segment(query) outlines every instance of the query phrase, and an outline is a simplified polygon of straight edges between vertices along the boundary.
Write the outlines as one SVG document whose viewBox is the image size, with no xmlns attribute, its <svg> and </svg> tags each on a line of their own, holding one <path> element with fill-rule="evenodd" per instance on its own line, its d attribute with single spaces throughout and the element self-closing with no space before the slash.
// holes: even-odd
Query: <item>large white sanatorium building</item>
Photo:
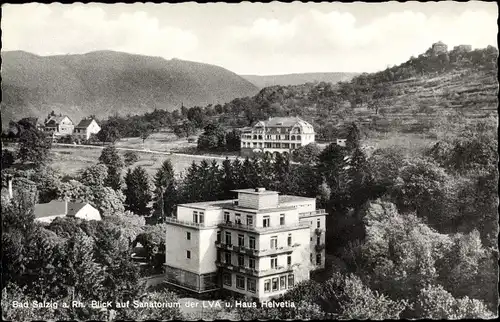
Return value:
<svg viewBox="0 0 500 322">
<path fill-rule="evenodd" d="M 311 271 L 324 268 L 325 260 L 325 213 L 324 209 L 316 210 L 316 199 L 287 195 L 280 195 L 275 191 L 269 191 L 262 188 L 235 190 L 238 194 L 238 199 L 181 204 L 177 206 L 177 217 L 167 218 L 166 239 L 166 282 L 200 293 L 222 289 L 246 295 L 263 300 L 283 294 L 298 282 L 309 279 Z"/>
<path fill-rule="evenodd" d="M 313 142 L 315 142 L 315 133 L 312 125 L 298 117 L 278 117 L 270 118 L 265 121 L 259 121 L 250 129 L 243 132 L 241 136 L 241 156 L 250 156 L 256 153 L 289 153 L 295 149 Z"/>
</svg>

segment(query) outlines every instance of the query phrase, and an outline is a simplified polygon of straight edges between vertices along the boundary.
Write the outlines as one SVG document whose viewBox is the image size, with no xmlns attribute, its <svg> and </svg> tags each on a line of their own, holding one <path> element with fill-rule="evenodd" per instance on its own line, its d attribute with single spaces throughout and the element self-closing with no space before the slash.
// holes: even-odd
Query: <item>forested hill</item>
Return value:
<svg viewBox="0 0 500 322">
<path fill-rule="evenodd" d="M 329 72 L 331 73 L 299 73 L 280 75 L 267 75 L 263 76 L 257 75 L 239 75 L 251 82 L 258 87 L 261 88 L 278 85 L 286 86 L 291 85 L 298 85 L 308 83 L 314 83 L 325 82 L 336 83 L 342 81 L 347 81 L 351 80 L 355 76 L 359 74 L 358 73 Z"/>
<path fill-rule="evenodd" d="M 255 97 L 236 99 L 222 107 L 225 122 L 232 125 L 246 126 L 260 119 L 265 119 L 272 116 L 298 115 L 314 124 L 320 138 L 331 139 L 338 135 L 337 130 L 342 124 L 356 122 L 370 128 L 383 131 L 392 127 L 397 130 L 410 131 L 415 127 L 419 132 L 430 126 L 446 113 L 458 111 L 467 116 L 475 117 L 496 113 L 498 98 L 497 63 L 498 51 L 494 46 L 483 49 L 465 50 L 459 48 L 449 51 L 437 53 L 430 49 L 417 57 L 411 57 L 407 62 L 376 73 L 364 73 L 354 77 L 351 81 L 334 84 L 324 82 L 317 84 L 310 83 L 292 86 L 274 86 L 263 88 Z"/>
<path fill-rule="evenodd" d="M 100 51 L 79 55 L 40 56 L 21 51 L 2 52 L 2 123 L 29 116 L 45 117 L 47 113 L 53 110 L 71 115 L 76 122 L 83 117 L 92 114 L 103 117 L 116 113 L 123 115 L 130 113 L 141 114 L 156 108 L 170 110 L 177 109 L 183 104 L 188 106 L 224 103 L 238 97 L 254 95 L 259 90 L 256 86 L 232 72 L 217 66 L 175 59 L 167 60 L 162 58 L 128 54 L 114 51 Z"/>
</svg>

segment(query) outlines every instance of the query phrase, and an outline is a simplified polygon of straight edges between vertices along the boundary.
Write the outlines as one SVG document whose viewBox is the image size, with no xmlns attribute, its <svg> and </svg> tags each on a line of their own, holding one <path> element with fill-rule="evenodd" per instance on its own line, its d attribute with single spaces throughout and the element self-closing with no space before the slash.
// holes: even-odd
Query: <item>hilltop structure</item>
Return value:
<svg viewBox="0 0 500 322">
<path fill-rule="evenodd" d="M 311 271 L 324 268 L 325 262 L 325 220 L 327 215 L 323 209 L 316 210 L 316 199 L 287 195 L 280 195 L 275 191 L 269 191 L 264 188 L 234 190 L 238 195 L 238 199 L 191 203 L 178 205 L 176 217 L 166 218 L 166 282 L 197 293 L 203 293 L 220 289 L 264 300 L 281 295 L 301 281 L 309 279 Z"/>
<path fill-rule="evenodd" d="M 448 50 L 448 46 L 442 42 L 441 41 L 437 41 L 439 42 L 432 44 L 432 51 L 434 55 L 438 55 L 442 53 L 446 53 Z"/>
<path fill-rule="evenodd" d="M 315 133 L 312 125 L 298 117 L 276 117 L 263 121 L 259 121 L 251 128 L 243 131 L 241 138 L 241 156 L 250 156 L 256 153 L 265 153 L 274 154 L 278 153 L 289 154 L 295 149 L 308 144 L 315 142 Z"/>
</svg>

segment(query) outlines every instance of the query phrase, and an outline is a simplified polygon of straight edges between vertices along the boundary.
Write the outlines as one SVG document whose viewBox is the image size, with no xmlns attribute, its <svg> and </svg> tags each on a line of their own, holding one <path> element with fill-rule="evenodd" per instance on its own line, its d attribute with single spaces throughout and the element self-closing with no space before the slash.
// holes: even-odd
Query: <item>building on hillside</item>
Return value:
<svg viewBox="0 0 500 322">
<path fill-rule="evenodd" d="M 58 217 L 72 217 L 79 218 L 87 220 L 101 220 L 101 217 L 99 211 L 89 204 L 84 202 L 72 202 L 56 200 L 52 200 L 51 202 L 42 204 L 36 204 L 34 210 L 35 220 L 39 222 L 49 223 Z"/>
<path fill-rule="evenodd" d="M 439 42 L 432 44 L 432 51 L 434 55 L 437 55 L 442 53 L 446 53 L 448 50 L 448 46 L 442 42 L 441 41 L 437 41 Z"/>
<path fill-rule="evenodd" d="M 61 115 L 57 116 L 52 114 L 44 123 L 44 132 L 52 135 L 54 139 L 66 136 L 67 135 L 72 135 L 74 130 L 74 124 L 72 120 L 66 115 Z"/>
<path fill-rule="evenodd" d="M 335 143 L 340 146 L 345 147 L 346 147 L 346 143 L 347 139 L 339 139 L 337 138 Z"/>
<path fill-rule="evenodd" d="M 464 52 L 468 52 L 472 51 L 472 46 L 470 45 L 458 45 L 453 48 L 453 51 Z"/>
<path fill-rule="evenodd" d="M 237 293 L 264 300 L 281 295 L 301 281 L 310 279 L 310 271 L 323 269 L 325 264 L 325 220 L 327 215 L 323 209 L 316 209 L 316 199 L 287 195 L 280 195 L 275 191 L 269 191 L 263 188 L 234 190 L 238 195 L 238 199 L 178 204 L 176 217 L 166 218 L 166 243 L 165 282 L 198 293 L 221 290 Z"/>
<path fill-rule="evenodd" d="M 101 128 L 98 124 L 95 119 L 91 118 L 85 118 L 87 119 L 82 119 L 79 123 L 74 129 L 74 134 L 77 139 L 82 140 L 88 140 L 91 136 L 93 134 L 97 134 L 101 129 Z"/>
<path fill-rule="evenodd" d="M 250 156 L 256 153 L 265 153 L 274 154 L 278 153 L 289 154 L 295 149 L 308 144 L 315 142 L 315 133 L 312 125 L 298 117 L 278 117 L 270 118 L 265 121 L 259 121 L 250 129 L 244 130 L 241 135 L 241 156 Z"/>
</svg>

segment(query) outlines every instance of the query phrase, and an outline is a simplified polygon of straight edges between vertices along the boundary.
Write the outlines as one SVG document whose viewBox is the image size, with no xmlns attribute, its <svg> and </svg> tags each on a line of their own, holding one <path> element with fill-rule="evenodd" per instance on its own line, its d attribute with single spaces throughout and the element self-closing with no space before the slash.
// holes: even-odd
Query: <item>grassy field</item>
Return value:
<svg viewBox="0 0 500 322">
<path fill-rule="evenodd" d="M 77 174 L 79 170 L 97 163 L 102 150 L 98 147 L 94 148 L 68 147 L 54 146 L 51 150 L 52 168 L 59 170 L 62 174 L 73 176 Z M 140 159 L 130 167 L 143 166 L 152 177 L 160 167 L 164 160 L 170 159 L 174 168 L 175 173 L 179 175 L 189 167 L 193 161 L 198 163 L 205 159 L 211 161 L 215 158 L 210 157 L 178 155 L 174 154 L 170 155 L 156 154 L 148 152 L 136 152 Z M 126 152 L 120 149 L 120 155 Z M 223 162 L 218 157 L 217 162 Z"/>
<path fill-rule="evenodd" d="M 186 138 L 179 138 L 174 134 L 170 132 L 158 132 L 151 135 L 143 142 L 141 138 L 124 138 L 120 139 L 120 141 L 116 143 L 116 147 L 124 148 L 143 149 L 149 149 L 155 151 L 165 152 L 172 151 L 181 151 L 192 148 L 196 148 L 197 144 L 194 142 L 190 144 Z"/>
</svg>

